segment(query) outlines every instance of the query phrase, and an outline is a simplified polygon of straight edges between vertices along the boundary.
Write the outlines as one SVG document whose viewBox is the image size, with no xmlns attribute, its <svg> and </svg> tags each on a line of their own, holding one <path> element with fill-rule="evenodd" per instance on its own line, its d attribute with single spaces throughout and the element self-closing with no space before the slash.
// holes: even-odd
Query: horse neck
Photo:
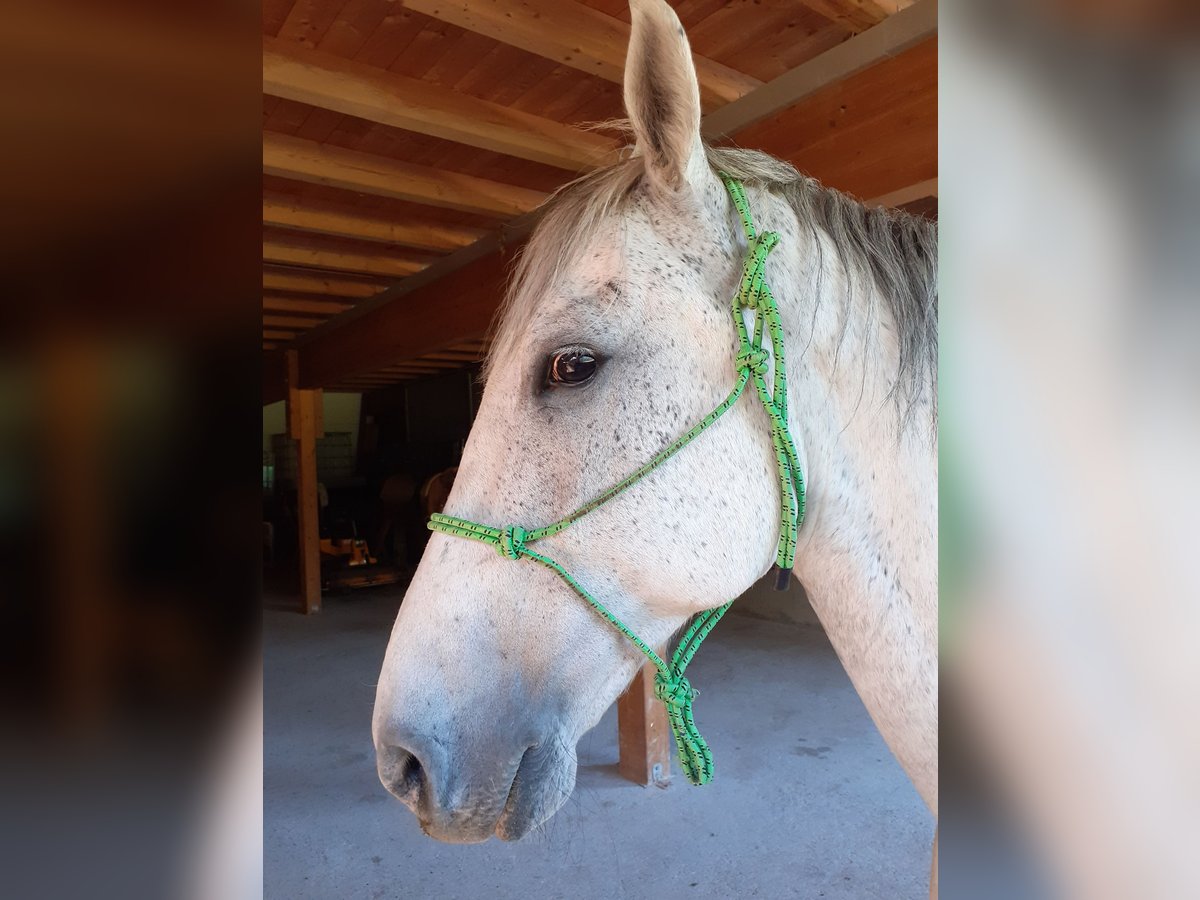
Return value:
<svg viewBox="0 0 1200 900">
<path fill-rule="evenodd" d="M 770 279 L 784 322 L 788 352 L 790 426 L 798 442 L 808 486 L 808 510 L 799 537 L 795 571 L 845 667 L 884 736 L 930 806 L 936 810 L 936 651 L 937 644 L 936 545 L 937 488 L 936 445 L 929 410 L 933 395 L 919 399 L 905 424 L 893 394 L 899 358 L 896 330 L 874 284 L 849 284 L 829 235 L 801 225 L 784 201 L 769 197 L 767 227 L 782 231 L 784 239 L 771 256 Z"/>
</svg>

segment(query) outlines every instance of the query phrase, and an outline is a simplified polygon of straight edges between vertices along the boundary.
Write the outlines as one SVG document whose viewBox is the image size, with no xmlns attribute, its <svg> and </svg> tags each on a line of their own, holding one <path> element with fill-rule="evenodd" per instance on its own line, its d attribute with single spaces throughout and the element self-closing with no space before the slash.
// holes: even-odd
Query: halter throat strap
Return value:
<svg viewBox="0 0 1200 900">
<path fill-rule="evenodd" d="M 713 776 L 712 753 L 693 722 L 692 701 L 696 693 L 683 673 L 703 641 L 734 601 L 700 613 L 688 627 L 668 663 L 554 560 L 530 548 L 529 544 L 557 534 L 636 484 L 707 430 L 736 403 L 750 384 L 771 421 L 771 436 L 781 492 L 779 539 L 776 561 L 778 590 L 787 586 L 794 561 L 797 534 L 805 513 L 805 485 L 787 420 L 787 379 L 783 328 L 776 303 L 765 278 L 766 259 L 779 240 L 778 233 L 756 230 L 745 191 L 740 182 L 722 173 L 722 179 L 740 216 L 748 245 L 739 288 L 732 301 L 732 315 L 738 343 L 735 361 L 736 380 L 732 391 L 712 412 L 636 471 L 561 520 L 531 531 L 517 525 L 495 527 L 448 515 L 434 514 L 428 524 L 429 530 L 494 546 L 500 556 L 510 560 L 529 559 L 555 572 L 574 593 L 590 605 L 605 620 L 631 641 L 656 668 L 655 692 L 666 708 L 684 773 L 693 785 L 707 784 Z M 773 357 L 773 377 L 767 381 Z M 746 325 L 747 309 L 753 326 Z"/>
</svg>

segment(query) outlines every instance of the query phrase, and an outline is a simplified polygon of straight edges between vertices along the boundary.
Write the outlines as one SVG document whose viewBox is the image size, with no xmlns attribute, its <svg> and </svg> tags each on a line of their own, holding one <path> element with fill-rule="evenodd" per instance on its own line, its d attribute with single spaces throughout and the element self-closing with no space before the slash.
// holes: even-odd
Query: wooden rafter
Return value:
<svg viewBox="0 0 1200 900">
<path fill-rule="evenodd" d="M 911 4 L 913 0 L 889 0 L 882 2 L 875 0 L 802 0 L 804 5 L 825 17 L 836 22 L 852 32 L 857 33 L 865 30 L 881 22 L 898 11 Z"/>
<path fill-rule="evenodd" d="M 441 374 L 444 370 L 414 365 L 402 368 L 387 368 L 375 370 L 383 376 L 391 378 L 406 376 L 426 375 Z"/>
<path fill-rule="evenodd" d="M 272 270 L 263 272 L 263 289 L 272 290 L 319 294 L 335 297 L 365 298 L 375 295 L 383 289 L 381 285 L 344 278 L 332 277 L 293 271 L 282 271 Z"/>
<path fill-rule="evenodd" d="M 617 145 L 612 139 L 450 90 L 428 82 L 399 75 L 332 54 L 305 49 L 291 41 L 267 37 L 263 44 L 263 88 L 265 93 L 400 128 L 573 171 L 587 170 L 616 161 Z"/>
<path fill-rule="evenodd" d="M 546 197 L 541 192 L 448 171 L 402 162 L 393 159 L 341 148 L 287 135 L 268 132 L 263 135 L 263 172 L 272 175 L 434 206 L 487 215 L 506 217 L 519 215 L 538 206 Z"/>
<path fill-rule="evenodd" d="M 394 371 L 404 371 L 413 368 L 444 369 L 458 369 L 463 368 L 462 364 L 457 362 L 431 359 L 427 356 L 423 356 L 410 361 L 412 362 L 398 364 L 381 368 L 379 371 L 389 372 Z"/>
<path fill-rule="evenodd" d="M 382 305 L 312 340 L 301 352 L 301 376 L 306 384 L 322 384 L 419 356 L 474 339 L 481 335 L 501 301 L 508 263 L 515 247 L 510 247 L 481 256 L 473 262 L 434 281 L 406 293 L 403 302 Z"/>
<path fill-rule="evenodd" d="M 911 202 L 931 197 L 938 198 L 938 178 L 926 180 L 866 201 L 870 206 L 899 207 Z"/>
<path fill-rule="evenodd" d="M 619 84 L 623 81 L 624 60 L 630 33 L 629 24 L 574 0 L 522 0 L 518 2 L 499 2 L 495 0 L 401 0 L 402 5 L 438 19 Z M 757 88 L 760 81 L 707 58 L 696 56 L 695 60 L 703 107 L 711 109 L 732 101 Z"/>
<path fill-rule="evenodd" d="M 284 238 L 274 238 L 263 241 L 263 259 L 269 262 L 389 277 L 402 277 L 420 270 L 426 264 L 422 260 L 384 252 L 370 253 L 314 246 L 303 241 Z"/>
<path fill-rule="evenodd" d="M 287 315 L 275 315 L 267 314 L 262 317 L 263 326 L 272 327 L 307 329 L 321 323 L 324 319 L 302 317 Z"/>
<path fill-rule="evenodd" d="M 449 350 L 435 353 L 430 353 L 420 358 L 423 360 L 429 360 L 452 361 L 463 363 L 471 363 L 480 361 L 482 353 L 470 351 L 455 351 Z"/>
<path fill-rule="evenodd" d="M 263 224 L 297 231 L 385 243 L 427 250 L 452 250 L 469 244 L 486 233 L 480 229 L 427 222 L 399 222 L 347 206 L 283 196 L 268 196 L 263 203 Z"/>
<path fill-rule="evenodd" d="M 937 0 L 920 0 L 908 8 L 887 18 L 874 27 L 821 54 L 773 80 L 751 94 L 706 116 L 701 125 L 704 136 L 712 140 L 737 133 L 798 103 L 812 94 L 899 54 L 937 33 Z"/>
<path fill-rule="evenodd" d="M 333 315 L 350 308 L 351 304 L 346 303 L 314 299 L 300 296 L 264 296 L 262 304 L 264 312 L 299 313 L 312 313 L 322 315 Z"/>
<path fill-rule="evenodd" d="M 914 59 L 911 51 L 936 32 L 936 0 L 919 0 L 906 9 L 770 83 L 732 107 L 724 121 L 733 129 L 727 132 L 711 113 L 705 120 L 705 134 L 732 133 L 736 142 L 792 159 L 783 147 L 798 133 L 782 126 L 791 117 L 808 133 L 824 122 L 838 140 L 820 138 L 811 168 L 802 155 L 797 163 L 837 187 L 893 205 L 913 191 L 927 191 L 929 185 L 903 186 L 936 175 L 936 160 L 923 145 L 928 123 L 925 88 L 900 110 L 876 115 L 879 102 L 860 103 L 835 115 L 824 112 L 838 92 L 852 97 L 873 79 L 882 94 L 899 96 L 894 82 L 912 74 L 924 80 L 926 72 L 905 72 L 904 66 L 878 66 L 898 56 Z M 509 225 L 503 238 L 490 235 L 435 261 L 430 268 L 402 282 L 301 339 L 302 374 L 306 384 L 318 385 L 346 379 L 353 372 L 377 372 L 386 367 L 417 366 L 450 351 L 481 355 L 488 349 L 484 333 L 503 295 L 508 262 L 537 216 L 522 216 Z M 482 10 L 489 15 L 502 6 L 514 11 L 508 26 L 519 29 L 531 10 L 547 10 L 547 18 L 540 23 L 548 47 L 559 37 L 551 33 L 577 3 L 553 3 L 549 0 L 492 3 L 487 0 L 448 0 L 434 16 L 450 21 L 447 10 L 463 15 Z M 878 17 L 878 4 L 858 0 L 814 0 L 813 8 L 861 9 L 864 21 Z M 900 163 L 893 165 L 872 147 L 899 148 Z M 934 169 L 927 175 L 923 166 L 908 165 L 910 160 L 930 159 Z M 839 133 L 843 123 L 856 126 L 854 132 Z M 836 167 L 825 164 L 825 157 L 841 160 Z M 411 0 L 413 9 L 431 0 Z M 762 123 L 762 127 L 746 128 L 752 122 Z M 751 132 L 771 138 L 756 140 Z M 908 118 L 909 106 L 919 113 Z M 624 37 L 617 44 L 624 51 Z"/>
</svg>

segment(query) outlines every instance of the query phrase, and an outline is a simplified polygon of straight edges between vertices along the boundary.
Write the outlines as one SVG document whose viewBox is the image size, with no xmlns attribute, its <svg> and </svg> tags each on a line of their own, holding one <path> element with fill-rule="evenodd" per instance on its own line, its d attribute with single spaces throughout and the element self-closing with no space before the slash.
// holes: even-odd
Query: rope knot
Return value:
<svg viewBox="0 0 1200 900">
<path fill-rule="evenodd" d="M 660 672 L 655 675 L 655 693 L 657 698 L 666 704 L 669 708 L 679 710 L 689 707 L 696 693 L 691 686 L 689 680 L 683 676 L 669 679 Z"/>
<path fill-rule="evenodd" d="M 765 280 L 765 261 L 770 252 L 778 243 L 780 238 L 778 232 L 764 231 L 749 240 L 749 250 L 743 268 L 742 286 L 738 296 L 739 305 L 749 309 L 757 309 L 766 291 Z"/>
<path fill-rule="evenodd" d="M 517 560 L 525 546 L 527 531 L 518 525 L 508 525 L 501 529 L 497 549 L 501 556 L 511 560 Z"/>
<path fill-rule="evenodd" d="M 739 352 L 736 359 L 736 367 L 739 371 L 743 369 L 757 375 L 766 375 L 769 357 L 767 351 L 761 348 L 746 347 Z"/>
</svg>

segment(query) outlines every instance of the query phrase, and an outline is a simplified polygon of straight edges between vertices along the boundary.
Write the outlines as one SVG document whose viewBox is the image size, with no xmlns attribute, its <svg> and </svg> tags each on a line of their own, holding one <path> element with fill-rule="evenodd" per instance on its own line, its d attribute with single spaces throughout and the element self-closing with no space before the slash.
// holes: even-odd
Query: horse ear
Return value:
<svg viewBox="0 0 1200 900">
<path fill-rule="evenodd" d="M 632 26 L 624 77 L 624 101 L 636 138 L 636 149 L 646 160 L 647 172 L 655 182 L 675 192 L 699 176 L 704 164 L 704 152 L 699 132 L 701 112 L 698 82 L 688 41 L 678 17 L 665 0 L 630 0 Z"/>
</svg>

